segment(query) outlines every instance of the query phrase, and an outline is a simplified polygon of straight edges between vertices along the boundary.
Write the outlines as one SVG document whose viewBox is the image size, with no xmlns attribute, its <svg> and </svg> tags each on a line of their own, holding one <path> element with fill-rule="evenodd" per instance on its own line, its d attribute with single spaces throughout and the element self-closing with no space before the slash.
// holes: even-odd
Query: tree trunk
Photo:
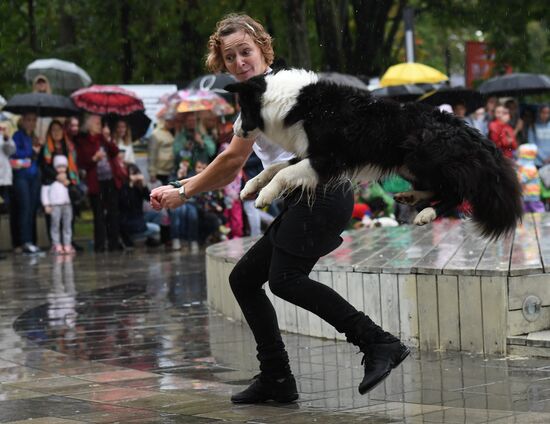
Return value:
<svg viewBox="0 0 550 424">
<path fill-rule="evenodd" d="M 38 52 L 37 43 L 37 37 L 36 24 L 34 10 L 34 0 L 28 0 L 27 2 L 28 8 L 27 23 L 28 21 L 29 37 L 30 47 L 33 52 Z"/>
<path fill-rule="evenodd" d="M 385 29 L 394 0 L 353 0 L 357 33 L 357 37 L 355 45 L 355 53 L 353 61 L 350 65 L 354 65 L 354 73 L 372 76 L 377 75 L 385 68 L 384 57 L 387 53 L 384 51 Z"/>
<path fill-rule="evenodd" d="M 308 39 L 306 15 L 305 0 L 286 0 L 284 6 L 288 23 L 289 56 L 288 61 L 291 66 L 309 69 L 311 68 L 311 60 Z"/>
<path fill-rule="evenodd" d="M 122 80 L 125 84 L 131 82 L 133 74 L 134 64 L 132 46 L 129 32 L 130 22 L 130 13 L 131 9 L 128 0 L 121 0 L 120 28 L 121 30 L 122 54 Z"/>
<path fill-rule="evenodd" d="M 196 25 L 196 19 L 191 13 L 191 11 L 197 11 L 200 7 L 197 0 L 185 0 L 185 7 L 180 8 L 181 13 L 180 28 L 181 49 L 176 54 L 180 56 L 180 77 L 183 81 L 187 81 L 204 73 L 204 66 L 202 56 L 197 56 L 196 51 L 196 46 L 204 46 L 204 38 L 197 32 Z"/>
<path fill-rule="evenodd" d="M 344 50 L 342 44 L 342 31 L 339 25 L 340 21 L 339 17 L 338 8 L 334 0 L 315 0 L 315 10 L 316 24 L 319 42 L 323 53 L 325 65 L 324 71 L 345 72 Z"/>
</svg>

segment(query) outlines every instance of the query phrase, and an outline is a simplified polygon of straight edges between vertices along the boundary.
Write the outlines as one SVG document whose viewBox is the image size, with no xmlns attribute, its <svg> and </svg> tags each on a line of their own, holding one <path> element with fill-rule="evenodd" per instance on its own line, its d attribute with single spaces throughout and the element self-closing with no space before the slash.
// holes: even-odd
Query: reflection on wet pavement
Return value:
<svg viewBox="0 0 550 424">
<path fill-rule="evenodd" d="M 165 253 L 138 252 L 131 254 L 44 258 L 13 257 L 0 262 L 0 422 L 66 423 L 85 422 L 162 423 L 208 423 L 222 421 L 264 423 L 344 423 L 357 422 L 380 423 L 550 423 L 550 366 L 546 360 L 521 358 L 489 358 L 459 353 L 416 353 L 367 396 L 359 396 L 356 387 L 362 376 L 360 358 L 353 347 L 345 343 L 290 334 L 284 335 L 302 396 L 297 404 L 234 406 L 229 403 L 230 394 L 241 389 L 257 371 L 254 343 L 249 330 L 224 318 L 205 306 L 204 257 Z"/>
</svg>

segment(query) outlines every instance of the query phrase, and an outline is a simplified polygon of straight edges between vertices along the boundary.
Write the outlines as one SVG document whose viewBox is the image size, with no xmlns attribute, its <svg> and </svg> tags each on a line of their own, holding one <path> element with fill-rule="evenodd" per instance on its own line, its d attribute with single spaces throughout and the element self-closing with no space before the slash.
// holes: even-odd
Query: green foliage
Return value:
<svg viewBox="0 0 550 424">
<path fill-rule="evenodd" d="M 229 12 L 246 12 L 262 22 L 274 38 L 277 57 L 289 59 L 289 32 L 295 30 L 295 22 L 288 22 L 284 1 L 266 2 L 260 0 L 0 0 L 0 93 L 8 97 L 16 92 L 29 91 L 31 86 L 23 80 L 24 68 L 35 59 L 53 57 L 73 61 L 88 71 L 95 83 L 176 83 L 181 85 L 204 72 L 204 59 L 208 37 L 219 19 Z M 320 39 L 332 40 L 330 32 L 319 33 L 331 18 L 325 10 L 337 12 L 336 21 L 339 27 L 332 33 L 340 54 L 340 69 L 331 69 L 344 72 L 379 75 L 388 65 L 404 60 L 403 26 L 399 18 L 394 29 L 392 20 L 407 3 L 416 9 L 417 60 L 446 71 L 445 52 L 449 50 L 451 70 L 457 73 L 463 70 L 465 41 L 475 39 L 475 30 L 482 30 L 486 40 L 497 49 L 497 60 L 500 65 L 511 64 L 516 71 L 547 72 L 550 64 L 549 12 L 546 3 L 538 0 L 509 0 L 505 2 L 489 2 L 480 0 L 305 0 L 307 39 L 310 47 L 310 61 L 314 70 L 326 70 L 330 59 L 325 46 L 320 46 Z M 316 13 L 320 2 L 330 2 L 331 7 L 325 9 L 324 22 Z M 29 6 L 33 6 L 34 16 L 30 19 Z"/>
</svg>

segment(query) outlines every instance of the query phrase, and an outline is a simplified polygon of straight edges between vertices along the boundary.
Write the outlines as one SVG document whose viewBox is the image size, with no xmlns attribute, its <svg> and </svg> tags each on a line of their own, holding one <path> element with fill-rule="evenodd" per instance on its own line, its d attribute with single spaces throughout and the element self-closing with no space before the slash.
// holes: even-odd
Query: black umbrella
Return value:
<svg viewBox="0 0 550 424">
<path fill-rule="evenodd" d="M 187 85 L 186 89 L 205 90 L 215 91 L 215 93 L 221 95 L 226 100 L 232 104 L 235 104 L 235 98 L 234 94 L 226 91 L 224 87 L 237 81 L 232 75 L 223 73 L 218 74 L 207 74 L 194 79 Z"/>
<path fill-rule="evenodd" d="M 357 77 L 353 75 L 345 74 L 334 72 L 329 72 L 327 73 L 318 73 L 320 80 L 325 80 L 333 82 L 339 85 L 355 87 L 355 88 L 367 90 L 368 86 L 362 81 Z"/>
<path fill-rule="evenodd" d="M 19 94 L 10 98 L 3 110 L 11 112 L 16 114 L 35 113 L 39 116 L 72 116 L 80 113 L 70 98 L 58 95 L 43 93 L 28 93 L 26 94 Z"/>
<path fill-rule="evenodd" d="M 537 94 L 550 91 L 550 77 L 543 74 L 519 73 L 512 73 L 492 78 L 484 82 L 479 86 L 479 90 L 483 95 L 504 96 L 521 96 L 533 94 Z"/>
<path fill-rule="evenodd" d="M 435 106 L 443 104 L 449 104 L 453 106 L 460 103 L 464 103 L 468 114 L 483 106 L 485 102 L 483 96 L 477 91 L 461 87 L 457 87 L 441 86 L 439 89 L 427 92 L 423 96 L 418 99 L 418 101 Z"/>
<path fill-rule="evenodd" d="M 137 140 L 145 136 L 148 130 L 151 123 L 151 119 L 142 111 L 137 111 L 127 115 L 123 116 L 115 114 L 111 114 L 105 115 L 105 121 L 113 131 L 116 129 L 115 126 L 118 121 L 121 120 L 125 121 L 130 129 L 133 140 Z"/>
<path fill-rule="evenodd" d="M 379 97 L 391 98 L 397 101 L 402 102 L 412 101 L 424 94 L 424 91 L 419 87 L 413 84 L 405 84 L 403 85 L 387 86 L 382 88 L 376 89 L 372 91 L 372 95 Z"/>
</svg>

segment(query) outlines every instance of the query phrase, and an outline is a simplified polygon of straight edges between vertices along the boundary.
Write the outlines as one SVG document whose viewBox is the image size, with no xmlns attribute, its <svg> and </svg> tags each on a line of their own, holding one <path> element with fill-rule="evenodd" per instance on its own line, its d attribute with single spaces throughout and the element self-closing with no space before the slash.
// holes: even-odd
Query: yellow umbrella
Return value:
<svg viewBox="0 0 550 424">
<path fill-rule="evenodd" d="M 447 76 L 436 69 L 423 64 L 411 62 L 409 63 L 402 63 L 389 67 L 381 79 L 380 84 L 382 87 L 389 86 L 406 84 L 427 83 L 436 83 L 448 80 Z"/>
</svg>

